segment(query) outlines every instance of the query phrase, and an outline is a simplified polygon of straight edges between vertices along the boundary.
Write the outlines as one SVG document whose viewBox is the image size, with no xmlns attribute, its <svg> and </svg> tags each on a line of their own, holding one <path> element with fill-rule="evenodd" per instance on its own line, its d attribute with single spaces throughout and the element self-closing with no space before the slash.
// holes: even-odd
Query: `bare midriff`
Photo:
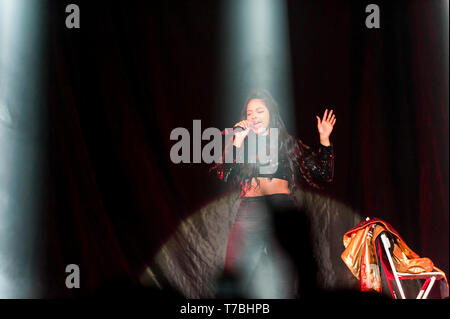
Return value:
<svg viewBox="0 0 450 319">
<path fill-rule="evenodd" d="M 282 179 L 274 178 L 270 179 L 270 178 L 257 177 L 252 179 L 252 183 L 247 188 L 243 187 L 243 193 L 244 193 L 243 197 L 251 197 L 268 195 L 277 194 L 290 194 L 289 184 L 288 181 Z M 259 181 L 259 185 L 257 184 L 257 180 Z"/>
</svg>

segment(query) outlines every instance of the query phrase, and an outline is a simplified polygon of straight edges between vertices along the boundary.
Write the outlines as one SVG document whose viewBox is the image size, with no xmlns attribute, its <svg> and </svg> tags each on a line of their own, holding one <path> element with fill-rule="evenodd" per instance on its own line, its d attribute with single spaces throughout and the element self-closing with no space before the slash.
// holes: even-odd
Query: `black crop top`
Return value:
<svg viewBox="0 0 450 319">
<path fill-rule="evenodd" d="M 261 173 L 259 170 L 257 176 L 259 177 L 276 178 L 285 180 L 289 181 L 292 174 L 292 170 L 289 166 L 289 162 L 284 158 L 282 158 L 278 160 L 278 166 L 276 171 L 272 174 L 267 174 Z"/>
<path fill-rule="evenodd" d="M 324 146 L 320 144 L 318 152 L 312 152 L 310 147 L 298 140 L 299 145 L 302 149 L 304 158 L 303 163 L 304 172 L 301 172 L 303 177 L 307 179 L 312 179 L 307 182 L 332 182 L 334 175 L 334 155 L 333 146 Z M 278 161 L 278 166 L 273 174 L 263 174 L 259 168 L 256 177 L 276 178 L 290 181 L 292 175 L 292 171 L 289 165 L 289 162 L 284 154 L 280 154 Z M 227 182 L 234 178 L 233 172 L 236 161 L 234 163 L 230 163 L 223 177 L 223 179 Z M 261 164 L 257 161 L 258 166 L 261 168 L 267 165 L 273 165 L 273 163 L 269 163 L 265 165 Z M 233 145 L 233 153 L 237 154 L 238 148 Z M 248 160 L 247 155 L 245 155 L 245 163 Z M 309 177 L 304 177 L 306 173 Z"/>
<path fill-rule="evenodd" d="M 270 162 L 264 165 L 257 162 L 258 167 L 256 176 L 258 177 L 271 178 L 276 178 L 285 180 L 289 181 L 292 174 L 292 170 L 289 166 L 289 164 L 288 160 L 284 157 L 278 159 L 278 165 L 275 169 L 275 167 L 277 163 L 272 163 Z M 267 171 L 272 171 L 276 169 L 277 170 L 273 173 L 262 173 L 262 168 L 265 168 L 269 170 Z M 236 155 L 237 152 L 237 147 L 233 145 L 233 150 Z M 257 148 L 256 151 L 257 153 Z"/>
</svg>

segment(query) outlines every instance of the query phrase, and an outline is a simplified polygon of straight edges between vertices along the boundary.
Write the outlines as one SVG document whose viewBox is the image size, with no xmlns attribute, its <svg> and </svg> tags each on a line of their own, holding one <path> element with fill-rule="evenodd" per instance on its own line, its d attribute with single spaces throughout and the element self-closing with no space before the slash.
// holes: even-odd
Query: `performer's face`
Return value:
<svg viewBox="0 0 450 319">
<path fill-rule="evenodd" d="M 269 111 L 261 99 L 251 99 L 247 106 L 247 120 L 253 123 L 253 129 L 256 134 L 265 132 L 269 125 L 270 121 L 270 115 Z"/>
</svg>

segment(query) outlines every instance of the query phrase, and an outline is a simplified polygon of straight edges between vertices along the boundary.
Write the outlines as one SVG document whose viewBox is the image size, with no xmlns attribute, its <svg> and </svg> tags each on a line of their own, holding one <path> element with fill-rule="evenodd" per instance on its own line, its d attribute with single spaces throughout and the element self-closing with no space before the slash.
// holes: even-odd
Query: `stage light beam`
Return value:
<svg viewBox="0 0 450 319">
<path fill-rule="evenodd" d="M 221 25 L 222 41 L 220 53 L 221 77 L 219 85 L 218 103 L 219 107 L 218 118 L 227 120 L 227 125 L 235 125 L 247 94 L 250 88 L 260 88 L 268 90 L 279 103 L 281 114 L 289 131 L 295 134 L 291 76 L 291 67 L 287 10 L 285 1 L 273 0 L 229 0 L 224 3 Z M 275 295 L 283 275 L 276 269 L 272 269 L 273 278 L 257 281 L 258 286 L 253 287 L 248 293 L 251 298 L 271 298 L 283 297 Z M 242 269 L 244 273 L 250 269 Z"/>
<path fill-rule="evenodd" d="M 290 131 L 296 131 L 290 119 L 294 119 L 291 77 L 291 64 L 287 10 L 285 1 L 271 0 L 230 0 L 223 3 L 221 24 L 220 63 L 220 74 L 217 104 L 219 108 L 218 118 L 224 119 L 233 125 L 243 105 L 243 101 L 251 88 L 263 88 L 269 90 L 278 101 L 280 105 L 283 118 Z"/>
<path fill-rule="evenodd" d="M 43 108 L 44 86 L 43 72 L 44 60 L 43 52 L 44 44 L 44 13 L 45 1 L 11 0 L 0 0 L 0 298 L 25 298 L 36 297 L 36 279 L 34 275 L 37 253 L 34 249 L 36 241 L 36 224 L 38 216 L 38 200 L 40 192 L 38 182 L 42 173 L 40 155 L 43 151 L 41 129 L 44 116 Z"/>
</svg>

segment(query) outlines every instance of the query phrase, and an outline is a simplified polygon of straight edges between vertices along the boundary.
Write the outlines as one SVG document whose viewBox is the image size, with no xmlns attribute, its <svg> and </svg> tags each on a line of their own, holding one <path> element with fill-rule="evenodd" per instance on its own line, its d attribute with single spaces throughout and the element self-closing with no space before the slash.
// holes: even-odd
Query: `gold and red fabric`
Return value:
<svg viewBox="0 0 450 319">
<path fill-rule="evenodd" d="M 376 253 L 376 249 L 375 242 L 377 238 L 383 231 L 387 231 L 394 237 L 394 241 L 392 257 L 396 270 L 402 273 L 419 274 L 425 272 L 430 272 L 436 269 L 440 271 L 429 258 L 422 258 L 409 248 L 396 230 L 388 223 L 380 219 L 374 218 L 360 223 L 350 230 L 345 233 L 343 237 L 343 242 L 345 249 L 341 256 L 341 258 L 356 278 L 360 280 L 361 286 L 361 291 L 369 291 L 382 292 L 379 262 Z"/>
</svg>

